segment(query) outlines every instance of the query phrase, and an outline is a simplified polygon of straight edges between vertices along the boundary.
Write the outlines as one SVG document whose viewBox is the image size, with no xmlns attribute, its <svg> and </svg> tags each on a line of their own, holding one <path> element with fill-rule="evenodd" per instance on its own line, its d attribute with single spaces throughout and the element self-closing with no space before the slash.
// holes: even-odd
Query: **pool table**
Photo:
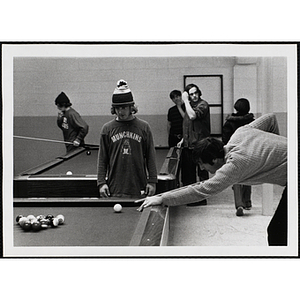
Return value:
<svg viewBox="0 0 300 300">
<path fill-rule="evenodd" d="M 123 206 L 122 211 L 118 213 L 113 210 L 113 204 L 107 206 L 98 201 L 98 205 L 91 205 L 79 206 L 75 205 L 43 206 L 16 206 L 13 210 L 15 217 L 19 215 L 27 216 L 31 214 L 37 216 L 41 214 L 45 215 L 50 214 L 56 215 L 63 214 L 65 218 L 65 223 L 55 227 L 50 227 L 36 231 L 26 231 L 15 221 L 13 228 L 13 237 L 14 247 L 49 247 L 104 246 L 163 246 L 167 245 L 169 227 L 168 208 L 159 206 L 145 209 L 141 213 L 135 206 Z"/>
<path fill-rule="evenodd" d="M 59 198 L 61 201 L 64 198 L 82 198 L 82 202 L 85 199 L 96 199 L 99 201 L 106 200 L 99 197 L 99 192 L 97 186 L 97 167 L 98 147 L 80 148 L 56 158 L 50 161 L 29 170 L 25 171 L 14 177 L 13 193 L 15 202 L 29 200 L 34 200 L 43 199 L 40 201 L 46 201 L 42 198 Z M 158 180 L 156 192 L 159 193 L 173 189 L 178 186 L 178 166 L 180 158 L 180 149 L 176 148 L 156 147 L 156 161 L 158 173 Z M 68 170 L 72 172 L 72 175 L 67 175 Z"/>
<path fill-rule="evenodd" d="M 167 245 L 169 226 L 169 208 L 160 206 L 147 208 L 142 213 L 137 210 L 139 203 L 134 203 L 135 199 L 117 198 L 99 198 L 97 185 L 96 164 L 98 152 L 98 148 L 79 148 L 72 152 L 57 158 L 51 161 L 22 173 L 14 178 L 14 188 L 13 211 L 14 219 L 18 215 L 26 216 L 32 214 L 36 216 L 42 214 L 63 214 L 65 218 L 65 223 L 57 227 L 44 229 L 36 232 L 32 231 L 24 231 L 14 220 L 13 233 L 14 247 L 83 246 L 160 246 Z M 157 194 L 176 188 L 178 183 L 178 167 L 180 160 L 180 148 L 156 148 L 156 155 L 158 174 Z M 123 207 L 120 213 L 114 212 L 113 207 L 115 203 L 120 203 Z M 72 175 L 65 175 L 68 170 L 72 170 Z"/>
</svg>

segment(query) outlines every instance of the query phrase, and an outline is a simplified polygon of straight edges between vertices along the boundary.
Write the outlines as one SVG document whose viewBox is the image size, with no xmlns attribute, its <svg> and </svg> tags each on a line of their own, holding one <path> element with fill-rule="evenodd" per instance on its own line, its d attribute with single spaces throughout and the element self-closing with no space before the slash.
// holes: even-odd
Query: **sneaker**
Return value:
<svg viewBox="0 0 300 300">
<path fill-rule="evenodd" d="M 237 208 L 236 212 L 236 216 L 243 216 L 244 215 L 243 210 L 243 206 L 242 208 L 241 206 Z"/>
<path fill-rule="evenodd" d="M 247 201 L 249 202 L 246 202 L 246 207 L 245 208 L 246 210 L 250 210 L 252 208 L 252 204 L 251 201 Z"/>
<path fill-rule="evenodd" d="M 207 205 L 207 200 L 205 199 L 200 201 L 187 204 L 187 206 L 202 206 Z"/>
</svg>

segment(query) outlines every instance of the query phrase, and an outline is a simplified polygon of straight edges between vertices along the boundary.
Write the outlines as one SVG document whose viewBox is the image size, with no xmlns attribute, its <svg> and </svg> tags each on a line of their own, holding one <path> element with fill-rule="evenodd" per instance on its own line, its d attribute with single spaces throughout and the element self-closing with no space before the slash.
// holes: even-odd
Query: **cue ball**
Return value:
<svg viewBox="0 0 300 300">
<path fill-rule="evenodd" d="M 71 175 L 74 174 L 70 171 L 67 171 L 66 174 L 67 175 Z"/>
<path fill-rule="evenodd" d="M 87 155 L 91 155 L 91 151 L 87 151 L 86 153 Z"/>
<path fill-rule="evenodd" d="M 120 211 L 121 213 L 122 207 L 120 204 L 115 204 L 113 210 L 114 208 L 114 211 L 119 213 Z"/>
</svg>

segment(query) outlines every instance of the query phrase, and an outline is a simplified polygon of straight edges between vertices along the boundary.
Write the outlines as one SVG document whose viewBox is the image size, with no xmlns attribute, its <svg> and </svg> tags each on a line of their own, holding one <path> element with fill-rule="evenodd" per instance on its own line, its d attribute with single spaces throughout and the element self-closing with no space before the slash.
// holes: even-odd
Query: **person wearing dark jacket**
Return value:
<svg viewBox="0 0 300 300">
<path fill-rule="evenodd" d="M 168 125 L 167 123 L 168 139 L 168 144 L 169 148 L 174 147 L 178 146 L 177 145 L 181 140 L 183 136 L 183 126 L 182 126 L 185 113 L 185 109 L 182 98 L 182 94 L 181 91 L 177 90 L 173 90 L 170 94 L 170 98 L 175 105 L 170 108 L 169 108 L 167 116 Z"/>
<path fill-rule="evenodd" d="M 249 113 L 250 109 L 250 104 L 248 100 L 244 98 L 240 98 L 235 102 L 234 107 L 237 113 L 232 113 L 231 115 L 227 116 L 226 120 L 223 126 L 222 141 L 226 145 L 235 131 L 240 127 L 250 123 L 254 120 L 254 115 L 251 113 Z M 238 184 L 234 184 L 233 187 L 235 203 L 236 213 L 237 216 L 242 216 L 244 213 L 244 209 L 248 210 L 252 208 L 251 197 L 251 186 L 244 185 Z"/>
</svg>

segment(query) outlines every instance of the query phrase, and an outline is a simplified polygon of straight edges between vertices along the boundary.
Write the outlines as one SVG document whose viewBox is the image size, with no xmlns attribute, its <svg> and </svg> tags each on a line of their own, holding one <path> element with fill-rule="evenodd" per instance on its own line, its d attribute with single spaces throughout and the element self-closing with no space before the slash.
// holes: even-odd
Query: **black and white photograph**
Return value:
<svg viewBox="0 0 300 300">
<path fill-rule="evenodd" d="M 3 256 L 10 258 L 37 258 L 62 257 L 69 258 L 196 257 L 202 258 L 243 257 L 294 257 L 298 255 L 298 189 L 297 172 L 297 45 L 290 43 L 138 43 L 36 43 L 2 44 L 3 150 Z"/>
<path fill-rule="evenodd" d="M 1 297 L 7 300 L 18 298 L 111 299 L 261 299 L 292 299 L 298 294 L 299 230 L 298 178 L 299 68 L 299 17 L 295 2 L 273 3 L 266 1 L 239 2 L 235 1 L 121 1 L 12 1 L 1 2 L 0 35 L 2 118 L 2 222 L 0 271 Z"/>
</svg>

